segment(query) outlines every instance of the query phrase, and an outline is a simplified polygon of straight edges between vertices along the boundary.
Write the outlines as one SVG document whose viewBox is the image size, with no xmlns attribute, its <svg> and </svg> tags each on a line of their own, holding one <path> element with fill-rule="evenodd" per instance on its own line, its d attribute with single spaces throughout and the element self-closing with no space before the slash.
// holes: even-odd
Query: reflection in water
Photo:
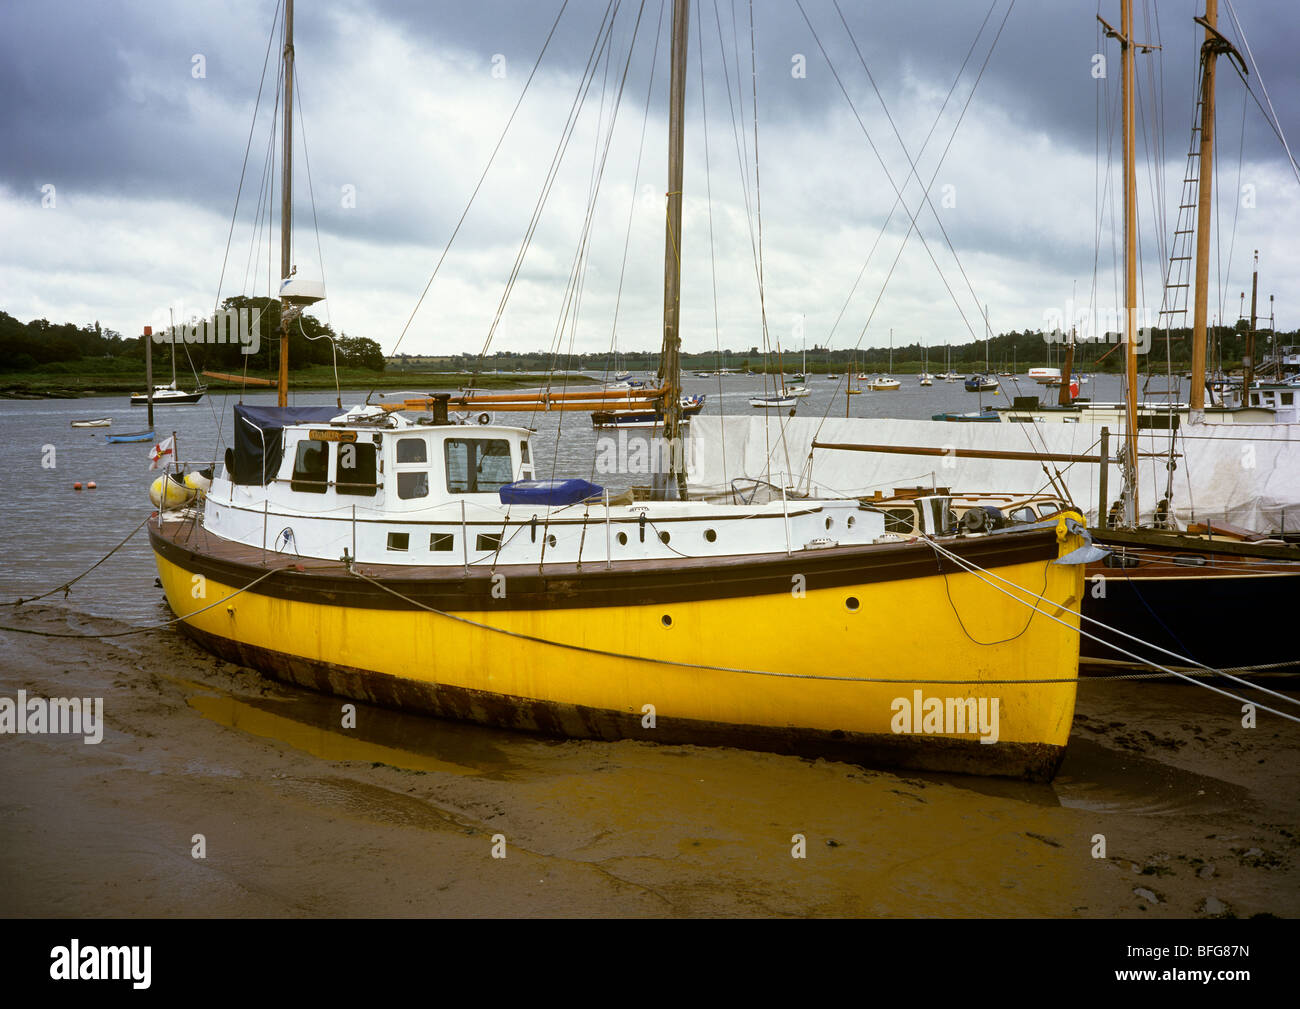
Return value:
<svg viewBox="0 0 1300 1009">
<path fill-rule="evenodd" d="M 241 700 L 229 695 L 203 693 L 188 697 L 186 701 L 206 718 L 262 738 L 277 740 L 325 760 L 367 762 L 418 771 L 503 777 L 512 764 L 491 740 L 491 734 L 478 728 L 377 709 L 357 703 L 356 728 L 342 728 L 343 705 L 354 703 L 306 693 L 289 698 L 273 700 Z"/>
</svg>

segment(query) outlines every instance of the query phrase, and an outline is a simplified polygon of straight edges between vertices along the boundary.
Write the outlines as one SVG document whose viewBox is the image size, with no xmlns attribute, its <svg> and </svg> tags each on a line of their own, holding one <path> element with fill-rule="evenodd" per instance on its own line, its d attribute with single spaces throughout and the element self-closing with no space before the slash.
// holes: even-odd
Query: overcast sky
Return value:
<svg viewBox="0 0 1300 1009">
<path fill-rule="evenodd" d="M 968 341 L 984 332 L 980 306 L 987 303 L 993 331 L 1041 327 L 1071 300 L 1112 313 L 1123 290 L 1116 268 L 1119 176 L 1119 44 L 1102 38 L 1095 14 L 1119 26 L 1119 0 L 840 2 L 813 0 L 791 0 L 754 2 L 764 295 L 769 331 L 785 348 L 875 346 Z M 0 309 L 23 319 L 101 323 L 131 336 L 176 305 L 188 316 L 231 294 L 265 294 L 279 266 L 278 217 L 269 238 L 256 221 L 273 110 L 279 40 L 274 41 L 228 254 L 227 241 L 277 0 L 4 0 L 0 31 Z M 391 353 L 498 140 L 561 7 L 561 1 L 298 0 L 295 29 L 298 78 L 295 261 L 301 276 L 324 276 L 329 298 L 311 311 L 347 333 L 372 337 Z M 610 347 L 616 306 L 619 350 L 656 349 L 661 329 L 670 4 L 570 0 L 503 146 L 400 348 L 413 354 L 480 350 L 486 340 L 576 96 L 586 98 L 491 348 L 524 351 L 561 345 L 589 352 Z M 689 351 L 763 344 L 753 241 L 755 148 L 748 2 L 693 2 L 688 66 L 683 273 L 683 338 Z M 1217 264 L 1211 276 L 1211 311 L 1236 319 L 1254 248 L 1261 254 L 1261 313 L 1275 293 L 1279 329 L 1300 327 L 1300 186 L 1274 132 L 1225 60 L 1219 60 Z M 1164 47 L 1139 59 L 1139 194 L 1145 305 L 1154 316 L 1185 170 L 1202 2 L 1135 3 L 1136 36 Z M 1287 139 L 1300 154 L 1300 6 L 1293 0 L 1235 0 L 1235 10 Z M 607 140 L 591 221 L 576 327 L 565 294 Z M 1224 0 L 1220 27 L 1245 50 Z M 908 162 L 916 162 L 935 209 L 926 206 Z M 589 88 L 583 78 L 593 49 L 601 59 Z M 1093 76 L 1097 52 L 1109 57 L 1104 78 Z"/>
</svg>

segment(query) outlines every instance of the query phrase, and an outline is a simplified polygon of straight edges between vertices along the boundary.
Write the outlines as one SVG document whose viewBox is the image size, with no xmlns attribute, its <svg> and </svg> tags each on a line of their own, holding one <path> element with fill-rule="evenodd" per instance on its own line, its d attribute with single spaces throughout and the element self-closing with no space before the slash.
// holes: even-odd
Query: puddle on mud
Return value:
<svg viewBox="0 0 1300 1009">
<path fill-rule="evenodd" d="M 1088 739 L 1073 737 L 1070 741 L 1065 761 L 1053 784 L 1062 806 L 1089 811 L 1149 815 L 1191 812 L 1211 812 L 1240 807 L 1249 802 L 1249 791 L 1237 785 L 1176 767 L 1136 754 L 1121 753 Z"/>
</svg>

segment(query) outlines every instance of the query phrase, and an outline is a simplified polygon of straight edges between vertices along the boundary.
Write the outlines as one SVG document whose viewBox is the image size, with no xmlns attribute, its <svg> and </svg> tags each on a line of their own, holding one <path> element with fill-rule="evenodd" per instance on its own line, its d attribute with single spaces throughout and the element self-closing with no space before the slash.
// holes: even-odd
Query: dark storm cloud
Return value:
<svg viewBox="0 0 1300 1009">
<path fill-rule="evenodd" d="M 17 191 L 33 192 L 51 177 L 93 191 L 138 194 L 141 188 L 226 211 L 233 193 L 232 164 L 238 165 L 275 4 L 267 0 L 232 5 L 116 3 L 6 5 L 0 43 L 0 98 L 7 140 L 0 162 L 0 179 Z M 1048 133 L 1054 144 L 1089 151 L 1094 146 L 1097 85 L 1088 72 L 1099 41 L 1094 7 L 1086 3 L 1022 3 L 1012 10 L 969 114 L 994 106 L 1005 110 L 1016 123 Z M 423 3 L 416 0 L 356 0 L 323 8 L 300 2 L 296 29 L 304 79 L 310 88 L 323 75 L 344 72 L 356 40 L 340 34 L 338 12 L 396 27 L 411 44 L 432 49 L 454 47 L 487 66 L 495 53 L 507 54 L 517 68 L 530 65 L 561 4 L 557 3 Z M 879 5 L 841 0 L 840 8 L 886 101 L 896 110 L 910 81 L 945 92 L 990 9 L 983 1 Z M 758 48 L 760 123 L 773 129 L 792 118 L 817 120 L 844 113 L 848 108 L 799 9 L 793 2 L 754 4 Z M 1300 135 L 1300 64 L 1293 57 L 1300 35 L 1300 14 L 1292 0 L 1240 0 L 1239 11 L 1288 135 Z M 1136 34 L 1161 40 L 1169 149 L 1186 133 L 1185 96 L 1189 94 L 1197 32 L 1190 18 L 1201 5 L 1181 2 L 1163 5 L 1157 26 L 1138 12 Z M 740 80 L 731 66 L 732 86 L 749 102 L 749 4 L 706 0 L 696 5 L 692 30 L 702 36 L 715 111 L 724 116 L 718 20 L 728 60 L 740 54 Z M 835 7 L 825 0 L 805 0 L 802 7 L 882 150 L 898 156 L 890 130 Z M 571 1 L 545 63 L 550 73 L 580 74 L 606 3 Z M 649 2 L 629 79 L 633 93 L 643 89 L 660 3 Z M 1279 160 L 1281 148 L 1251 103 L 1245 157 Z M 957 93 L 963 99 L 1008 9 L 998 0 Z M 193 105 L 200 95 L 242 115 L 199 122 Z M 1223 115 L 1236 122 L 1241 94 L 1233 73 L 1224 73 Z M 616 36 L 625 46 L 637 5 L 623 2 Z M 925 133 L 915 121 L 898 124 L 913 149 Z M 201 83 L 191 77 L 191 56 L 204 54 L 207 76 Z M 369 79 L 355 82 L 381 102 L 386 81 Z M 791 56 L 807 57 L 808 78 L 791 78 Z M 1117 77 L 1117 45 L 1101 42 Z M 386 237 L 402 237 L 403 220 L 371 223 L 397 230 Z M 1103 15 L 1116 24 L 1119 14 L 1103 4 Z M 639 99 L 624 107 L 639 118 Z M 423 82 L 436 97 L 439 81 Z M 1226 7 L 1220 17 L 1233 35 Z M 692 41 L 692 74 L 698 56 Z"/>
<path fill-rule="evenodd" d="M 910 153 L 916 155 L 973 41 L 971 59 L 919 165 L 928 183 L 982 66 L 983 75 L 932 191 L 951 182 L 961 198 L 944 223 L 960 258 L 988 263 L 981 289 L 1007 275 L 1009 268 L 1059 284 L 1091 278 L 1096 251 L 1094 187 L 1107 155 L 1096 158 L 1098 97 L 1115 102 L 1119 73 L 1118 44 L 1101 38 L 1096 12 L 1118 24 L 1118 1 L 928 0 L 888 4 L 840 0 L 847 32 L 832 0 L 757 0 L 754 9 L 765 221 L 787 244 L 791 302 L 806 282 L 797 269 L 838 270 L 837 228 L 846 235 L 845 288 L 896 196 L 830 69 L 835 67 L 896 185 L 904 187 L 909 167 L 854 47 L 855 41 Z M 192 269 L 217 275 L 276 2 L 33 2 L 0 6 L 0 201 L 39 207 L 41 185 L 54 182 L 63 208 L 85 193 L 117 202 L 120 229 L 154 242 L 175 207 L 204 232 Z M 418 0 L 297 0 L 296 37 L 302 106 L 321 231 L 345 244 L 350 274 L 366 263 L 383 282 L 397 246 L 413 245 L 422 272 L 448 237 L 561 5 L 560 0 L 431 3 Z M 465 288 L 491 288 L 489 306 L 508 271 L 608 3 L 604 0 L 570 0 L 536 81 L 459 242 Z M 750 254 L 734 144 L 753 150 L 752 124 L 732 125 L 733 109 L 752 111 L 748 1 L 694 2 L 687 100 L 689 199 L 703 199 L 699 58 L 704 53 L 714 210 L 734 214 L 725 254 L 744 266 Z M 667 31 L 672 3 L 645 3 L 603 191 L 591 279 L 616 283 L 656 32 L 664 17 L 639 189 L 662 195 Z M 596 110 L 616 89 L 640 4 L 622 0 L 612 42 L 525 273 L 535 283 L 566 276 L 583 204 L 592 158 Z M 1169 0 L 1158 7 L 1137 3 L 1135 35 L 1165 48 L 1139 60 L 1143 115 L 1151 108 L 1150 69 L 1163 85 L 1165 176 L 1180 180 L 1200 30 L 1191 22 L 1200 0 Z M 1294 0 L 1237 0 L 1236 5 L 1287 136 L 1300 142 L 1300 10 Z M 1235 186 L 1238 142 L 1249 170 L 1286 180 L 1291 170 L 1252 100 L 1241 132 L 1243 92 L 1236 76 L 1220 60 L 1220 180 Z M 249 232 L 266 146 L 278 46 L 276 41 L 242 198 L 240 227 Z M 898 278 L 935 280 L 933 265 L 913 234 Z M 313 246 L 304 162 L 298 161 L 297 244 Z M 52 243 L 47 257 L 78 265 L 88 286 L 105 276 L 82 251 Z M 654 260 L 663 231 L 651 208 L 634 254 Z M 919 223 L 935 254 L 949 271 L 947 244 L 927 209 Z M 1109 77 L 1101 84 L 1089 73 L 1098 50 L 1109 59 Z M 359 210 L 339 204 L 344 185 L 356 185 Z M 896 243 L 909 223 L 900 209 L 888 229 Z M 505 81 L 490 76 L 498 53 L 510 63 Z M 32 250 L 16 244 L 7 262 L 22 265 Z M 1294 190 L 1277 194 L 1273 209 L 1295 205 Z M 1226 0 L 1221 0 L 1221 27 L 1235 38 Z M 191 75 L 195 53 L 207 62 L 202 80 Z M 795 56 L 806 60 L 806 77 L 791 75 Z M 915 181 L 905 186 L 909 207 L 919 202 Z"/>
</svg>

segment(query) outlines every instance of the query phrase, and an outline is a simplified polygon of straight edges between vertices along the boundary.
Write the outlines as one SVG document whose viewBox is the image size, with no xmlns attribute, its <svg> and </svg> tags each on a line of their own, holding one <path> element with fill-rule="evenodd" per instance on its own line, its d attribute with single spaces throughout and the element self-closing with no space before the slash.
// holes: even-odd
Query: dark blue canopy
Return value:
<svg viewBox="0 0 1300 1009">
<path fill-rule="evenodd" d="M 537 481 L 526 480 L 504 485 L 498 490 L 502 504 L 529 504 L 543 506 L 558 506 L 576 503 L 602 494 L 604 489 L 583 479 L 572 479 Z"/>
<path fill-rule="evenodd" d="M 279 468 L 283 455 L 283 427 L 306 423 L 327 423 L 342 412 L 336 406 L 313 406 L 283 407 L 236 405 L 233 448 L 227 450 L 225 463 L 228 478 L 235 484 L 264 485 L 273 479 Z"/>
</svg>

